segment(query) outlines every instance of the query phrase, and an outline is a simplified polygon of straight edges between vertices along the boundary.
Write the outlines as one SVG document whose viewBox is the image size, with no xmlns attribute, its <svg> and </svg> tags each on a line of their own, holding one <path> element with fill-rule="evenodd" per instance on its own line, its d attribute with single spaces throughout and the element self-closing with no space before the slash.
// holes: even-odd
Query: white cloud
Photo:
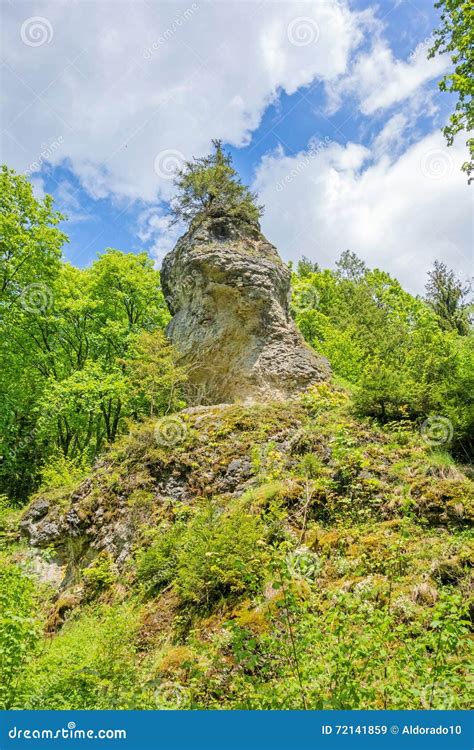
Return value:
<svg viewBox="0 0 474 750">
<path fill-rule="evenodd" d="M 142 242 L 147 244 L 149 252 L 155 259 L 158 266 L 161 266 L 164 257 L 168 252 L 172 250 L 177 240 L 184 232 L 184 227 L 178 224 L 170 225 L 169 216 L 164 215 L 163 212 L 155 208 L 148 208 L 141 211 L 138 220 L 138 237 Z"/>
<path fill-rule="evenodd" d="M 170 195 L 172 182 L 155 173 L 155 158 L 164 150 L 173 149 L 188 158 L 207 152 L 213 136 L 235 145 L 245 144 L 259 123 L 266 106 L 283 90 L 290 94 L 317 78 L 328 80 L 345 72 L 352 52 L 360 40 L 369 14 L 352 13 L 343 2 L 202 2 L 168 3 L 61 1 L 11 4 L 3 8 L 6 64 L 3 69 L 4 117 L 3 160 L 22 171 L 37 161 L 46 143 L 61 137 L 61 148 L 49 155 L 52 165 L 69 158 L 73 170 L 93 197 L 102 198 L 110 194 L 149 201 Z M 34 16 L 36 36 L 27 27 Z M 310 37 L 304 37 L 309 24 Z"/>
<path fill-rule="evenodd" d="M 444 261 L 462 275 L 469 275 L 472 267 L 472 211 L 471 194 L 460 166 L 465 159 L 465 147 L 462 142 L 448 149 L 440 132 L 433 132 L 413 145 L 393 162 L 386 155 L 380 154 L 374 159 L 374 152 L 357 144 L 350 143 L 345 146 L 333 143 L 309 159 L 305 153 L 290 157 L 277 153 L 268 155 L 262 160 L 254 186 L 266 207 L 263 228 L 287 261 L 305 255 L 326 267 L 332 266 L 342 251 L 348 248 L 354 251 L 372 267 L 380 267 L 396 276 L 407 289 L 415 293 L 422 293 L 425 281 L 426 271 L 435 259 Z M 307 167 L 298 169 L 298 165 L 307 162 Z"/>
<path fill-rule="evenodd" d="M 449 69 L 449 56 L 438 56 L 427 60 L 427 51 L 430 45 L 425 41 L 416 48 L 407 61 L 396 59 L 385 40 L 377 37 L 372 49 L 368 52 L 363 52 L 358 55 L 349 73 L 330 83 L 327 88 L 330 103 L 329 110 L 334 112 L 340 105 L 343 98 L 353 94 L 358 98 L 361 112 L 366 115 L 371 115 L 379 111 L 384 110 L 413 96 L 419 96 L 424 85 L 435 78 L 440 77 Z"/>
</svg>

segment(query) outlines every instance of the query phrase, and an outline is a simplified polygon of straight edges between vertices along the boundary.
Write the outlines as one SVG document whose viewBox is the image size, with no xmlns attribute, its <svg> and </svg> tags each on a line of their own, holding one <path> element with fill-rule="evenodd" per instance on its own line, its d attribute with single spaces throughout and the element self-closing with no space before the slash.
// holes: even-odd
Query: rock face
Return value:
<svg viewBox="0 0 474 750">
<path fill-rule="evenodd" d="M 165 297 L 173 318 L 168 328 L 168 335 L 190 370 L 191 401 L 197 404 L 244 402 L 284 399 L 314 383 L 328 378 L 330 370 L 328 362 L 315 354 L 304 342 L 289 314 L 290 271 L 280 258 L 274 246 L 267 241 L 256 224 L 239 223 L 227 216 L 209 218 L 195 229 L 191 228 L 164 259 L 161 276 Z"/>
</svg>

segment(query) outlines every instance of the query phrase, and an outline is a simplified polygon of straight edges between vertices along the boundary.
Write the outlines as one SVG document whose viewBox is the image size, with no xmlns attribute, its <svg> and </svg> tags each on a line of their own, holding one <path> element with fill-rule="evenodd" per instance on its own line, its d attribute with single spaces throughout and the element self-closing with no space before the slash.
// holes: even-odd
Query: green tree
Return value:
<svg viewBox="0 0 474 750">
<path fill-rule="evenodd" d="M 341 255 L 336 264 L 338 275 L 349 280 L 354 281 L 363 277 L 363 276 L 367 270 L 366 264 L 353 252 L 349 250 L 345 250 Z"/>
<path fill-rule="evenodd" d="M 182 220 L 190 224 L 208 217 L 230 216 L 242 221 L 258 222 L 264 207 L 257 205 L 257 195 L 242 184 L 232 164 L 231 156 L 223 151 L 222 142 L 218 140 L 213 140 L 214 151 L 208 156 L 187 161 L 182 169 L 178 171 L 175 181 L 177 194 L 171 206 L 172 224 Z"/>
<path fill-rule="evenodd" d="M 446 330 L 456 330 L 461 335 L 467 335 L 470 329 L 469 318 L 469 306 L 467 302 L 468 287 L 460 282 L 455 276 L 454 272 L 448 269 L 444 263 L 435 260 L 433 268 L 428 274 L 429 279 L 426 285 L 426 300 L 433 309 L 438 317 L 442 328 Z"/>
<path fill-rule="evenodd" d="M 107 249 L 89 269 L 79 269 L 61 261 L 61 246 L 67 237 L 56 227 L 61 217 L 54 211 L 51 197 L 37 202 L 26 179 L 5 168 L 2 172 L 0 283 L 3 291 L 0 295 L 0 401 L 0 491 L 23 501 L 38 484 L 48 461 L 76 462 L 80 466 L 91 460 L 125 428 L 127 417 L 139 418 L 150 413 L 151 402 L 156 414 L 163 408 L 173 408 L 180 401 L 172 385 L 182 378 L 174 373 L 174 356 L 162 341 L 162 370 L 156 377 L 154 394 L 150 393 L 151 377 L 137 389 L 136 349 L 141 334 L 162 331 L 170 317 L 160 287 L 160 276 L 147 254 L 124 253 L 113 249 Z M 126 364 L 128 358 L 135 360 L 135 366 Z"/>
<path fill-rule="evenodd" d="M 182 387 L 186 380 L 186 370 L 179 365 L 179 355 L 166 338 L 162 330 L 157 329 L 152 332 L 144 331 L 140 333 L 130 347 L 129 356 L 125 362 L 126 368 L 125 372 L 131 385 L 130 392 L 134 402 L 134 411 L 135 415 L 147 413 L 151 417 L 165 414 L 185 405 L 182 392 Z"/>
<path fill-rule="evenodd" d="M 63 218 L 61 214 L 53 209 L 53 202 L 50 195 L 39 201 L 34 197 L 32 187 L 26 178 L 3 165 L 0 174 L 0 313 L 2 318 L 11 306 L 21 306 L 24 311 L 29 312 L 48 305 L 50 298 L 48 286 L 55 277 L 59 269 L 62 245 L 67 241 L 67 236 L 56 227 Z"/>
<path fill-rule="evenodd" d="M 317 262 L 311 260 L 305 256 L 301 256 L 303 257 L 298 261 L 297 266 L 297 274 L 302 277 L 307 277 L 312 273 L 316 273 L 320 271 L 320 268 Z"/>
<path fill-rule="evenodd" d="M 473 404 L 471 395 L 474 385 L 472 374 L 474 337 L 470 334 L 461 336 L 458 326 L 440 326 L 439 318 L 432 306 L 423 300 L 415 298 L 403 290 L 398 282 L 379 270 L 370 271 L 352 254 L 344 253 L 335 272 L 325 271 L 302 278 L 294 276 L 293 308 L 297 323 L 307 341 L 328 358 L 336 375 L 343 378 L 354 390 L 354 401 L 359 412 L 382 420 L 409 419 L 420 423 L 431 414 L 443 415 L 453 423 L 454 432 L 453 449 L 464 456 L 472 451 L 471 435 L 474 422 Z"/>
<path fill-rule="evenodd" d="M 457 94 L 458 100 L 448 125 L 443 129 L 448 145 L 452 145 L 456 134 L 463 130 L 471 132 L 474 126 L 474 106 L 473 102 L 474 86 L 474 7 L 471 0 L 439 0 L 435 4 L 436 8 L 441 9 L 440 25 L 434 32 L 435 41 L 427 56 L 432 58 L 437 54 L 450 53 L 454 71 L 444 76 L 439 84 L 441 90 Z M 474 169 L 474 138 L 469 137 L 466 143 L 470 156 L 469 160 L 464 163 L 462 169 L 468 174 L 469 182 L 474 178 L 470 176 Z"/>
</svg>

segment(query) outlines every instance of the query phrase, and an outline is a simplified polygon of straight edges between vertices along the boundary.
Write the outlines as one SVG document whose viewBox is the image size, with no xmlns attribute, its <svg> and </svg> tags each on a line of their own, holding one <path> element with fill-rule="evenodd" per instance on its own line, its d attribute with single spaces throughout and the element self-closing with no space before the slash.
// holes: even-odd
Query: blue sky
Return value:
<svg viewBox="0 0 474 750">
<path fill-rule="evenodd" d="M 362 1 L 158 3 L 160 2 L 56 1 L 4 5 L 2 161 L 30 175 L 38 194 L 49 192 L 69 219 L 64 227 L 70 239 L 64 255 L 75 265 L 87 265 L 106 247 L 149 252 L 159 263 L 176 238 L 163 219 L 173 190 L 169 170 L 181 159 L 206 153 L 213 137 L 223 138 L 244 181 L 257 188 L 267 209 L 262 227 L 286 261 L 307 255 L 329 268 L 348 245 L 371 265 L 391 271 L 413 292 L 422 291 L 426 271 L 436 256 L 465 276 L 471 272 L 471 195 L 459 167 L 465 157 L 462 137 L 450 151 L 439 132 L 454 105 L 451 96 L 438 93 L 437 81 L 449 66 L 449 60 L 426 61 L 426 50 L 439 13 L 428 0 L 382 0 L 376 3 Z"/>
</svg>

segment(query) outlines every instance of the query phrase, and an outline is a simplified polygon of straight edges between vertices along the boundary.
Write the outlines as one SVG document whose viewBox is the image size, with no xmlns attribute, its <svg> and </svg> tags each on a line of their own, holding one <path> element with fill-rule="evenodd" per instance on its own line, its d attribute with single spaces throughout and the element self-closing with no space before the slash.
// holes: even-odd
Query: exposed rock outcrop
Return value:
<svg viewBox="0 0 474 750">
<path fill-rule="evenodd" d="M 284 399 L 314 383 L 328 378 L 330 369 L 326 359 L 318 356 L 306 345 L 289 314 L 290 271 L 280 258 L 274 246 L 267 241 L 256 224 L 238 222 L 227 216 L 210 218 L 188 231 L 164 259 L 161 277 L 166 300 L 173 317 L 168 329 L 169 336 L 190 369 L 191 401 L 206 404 Z"/>
</svg>

